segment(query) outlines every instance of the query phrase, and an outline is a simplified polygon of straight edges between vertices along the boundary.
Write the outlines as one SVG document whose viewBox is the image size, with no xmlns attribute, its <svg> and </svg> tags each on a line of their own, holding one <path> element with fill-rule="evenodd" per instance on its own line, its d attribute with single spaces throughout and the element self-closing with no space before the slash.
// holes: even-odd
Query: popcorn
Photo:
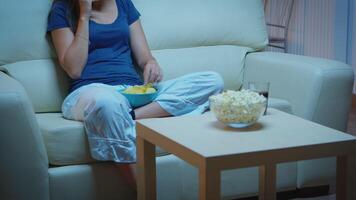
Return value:
<svg viewBox="0 0 356 200">
<path fill-rule="evenodd" d="M 263 112 L 265 108 L 266 104 L 266 98 L 258 93 L 248 90 L 244 90 L 239 91 L 235 91 L 229 90 L 220 94 L 209 97 L 210 103 L 210 107 L 213 112 L 216 116 L 218 120 L 224 123 L 239 123 L 250 124 L 256 122 Z"/>
</svg>

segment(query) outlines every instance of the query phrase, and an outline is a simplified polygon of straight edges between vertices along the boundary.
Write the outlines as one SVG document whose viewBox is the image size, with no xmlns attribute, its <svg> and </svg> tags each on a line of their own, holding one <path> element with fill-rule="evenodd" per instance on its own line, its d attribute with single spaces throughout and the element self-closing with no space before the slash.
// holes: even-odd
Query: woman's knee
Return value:
<svg viewBox="0 0 356 200">
<path fill-rule="evenodd" d="M 129 106 L 126 101 L 128 101 L 123 97 L 118 96 L 108 93 L 102 93 L 91 97 L 86 101 L 88 101 L 87 105 L 84 109 L 84 118 L 88 117 L 88 115 L 92 114 L 96 115 L 100 115 L 100 117 L 109 119 L 115 117 L 113 116 L 117 113 L 129 112 Z"/>
</svg>

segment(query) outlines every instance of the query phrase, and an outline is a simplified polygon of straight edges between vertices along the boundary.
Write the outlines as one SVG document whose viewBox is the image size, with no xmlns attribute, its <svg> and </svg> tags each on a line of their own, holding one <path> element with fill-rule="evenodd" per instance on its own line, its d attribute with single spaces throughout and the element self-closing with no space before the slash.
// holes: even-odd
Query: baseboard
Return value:
<svg viewBox="0 0 356 200">
<path fill-rule="evenodd" d="M 321 196 L 325 196 L 329 194 L 329 186 L 327 185 L 323 186 L 321 186 L 311 187 L 293 190 L 280 192 L 277 193 L 277 200 L 287 200 L 297 198 L 309 198 Z M 243 198 L 235 199 L 236 200 L 258 200 L 258 196 L 255 196 L 251 197 Z"/>
<path fill-rule="evenodd" d="M 326 186 L 321 186 L 311 187 L 299 189 L 297 191 L 297 198 L 308 198 L 313 197 L 324 196 L 329 194 L 330 189 L 329 185 L 324 185 Z"/>
</svg>

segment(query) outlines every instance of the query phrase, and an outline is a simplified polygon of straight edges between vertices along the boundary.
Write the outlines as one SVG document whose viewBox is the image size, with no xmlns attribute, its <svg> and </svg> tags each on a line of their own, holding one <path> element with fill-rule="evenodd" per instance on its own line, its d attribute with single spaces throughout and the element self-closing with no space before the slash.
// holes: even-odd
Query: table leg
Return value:
<svg viewBox="0 0 356 200">
<path fill-rule="evenodd" d="M 260 166 L 259 169 L 259 200 L 275 200 L 276 198 L 276 164 L 265 164 L 267 165 Z"/>
<path fill-rule="evenodd" d="M 342 155 L 344 156 L 338 156 L 337 159 L 337 168 L 336 187 L 336 199 L 339 200 L 346 200 L 347 198 L 347 166 L 348 164 L 347 159 L 348 159 L 346 155 Z"/>
<path fill-rule="evenodd" d="M 203 167 L 199 169 L 199 200 L 217 200 L 221 198 L 220 193 L 220 181 L 221 183 L 220 176 L 220 171 L 216 169 L 210 169 L 207 167 Z"/>
<path fill-rule="evenodd" d="M 142 138 L 138 136 L 137 136 L 136 140 L 137 144 L 137 159 L 138 179 L 137 183 L 138 195 L 138 200 L 155 200 L 156 198 L 156 175 L 155 146 Z"/>
<path fill-rule="evenodd" d="M 354 169 L 356 169 L 356 156 L 351 154 L 349 154 L 347 162 L 349 164 L 347 165 L 348 171 L 348 189 L 347 187 L 348 198 L 354 200 L 356 199 L 356 174 Z M 355 150 L 354 152 L 356 152 Z"/>
</svg>

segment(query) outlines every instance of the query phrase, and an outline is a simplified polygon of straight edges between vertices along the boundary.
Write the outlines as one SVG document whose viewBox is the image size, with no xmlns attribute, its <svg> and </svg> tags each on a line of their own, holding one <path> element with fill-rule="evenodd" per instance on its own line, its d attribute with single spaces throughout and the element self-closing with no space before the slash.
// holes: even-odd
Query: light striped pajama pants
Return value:
<svg viewBox="0 0 356 200">
<path fill-rule="evenodd" d="M 92 157 L 97 160 L 106 161 L 112 161 L 120 163 L 131 163 L 136 162 L 136 143 L 135 122 L 130 115 L 131 107 L 127 99 L 117 91 L 129 87 L 122 85 L 112 86 L 99 83 L 94 83 L 83 86 L 74 91 L 65 98 L 62 107 L 62 111 L 65 118 L 73 120 L 83 121 L 88 139 Z M 172 115 L 177 116 L 192 113 L 200 114 L 208 108 L 208 97 L 222 91 L 223 87 L 223 81 L 220 75 L 214 72 L 208 71 L 188 74 L 177 78 L 159 83 L 155 86 L 158 90 L 158 95 L 155 101 L 166 111 Z"/>
</svg>

